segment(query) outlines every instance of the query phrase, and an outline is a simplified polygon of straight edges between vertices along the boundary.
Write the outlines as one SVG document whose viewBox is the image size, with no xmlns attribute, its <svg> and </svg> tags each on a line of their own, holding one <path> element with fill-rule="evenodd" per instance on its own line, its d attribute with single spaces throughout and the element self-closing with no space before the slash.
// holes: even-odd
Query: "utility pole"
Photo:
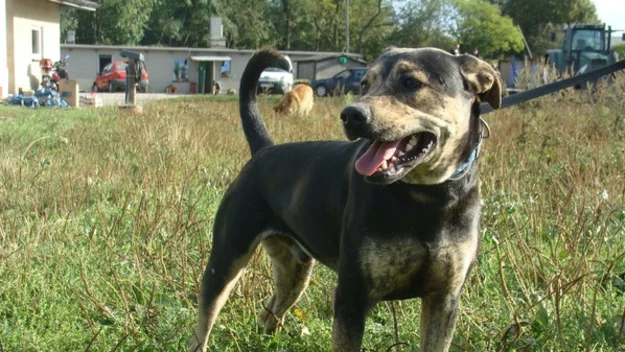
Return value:
<svg viewBox="0 0 625 352">
<path fill-rule="evenodd" d="M 350 52 L 350 48 L 349 23 L 349 0 L 346 0 L 346 8 L 345 12 L 346 18 L 346 50 L 345 48 L 346 53 L 349 53 Z"/>
</svg>

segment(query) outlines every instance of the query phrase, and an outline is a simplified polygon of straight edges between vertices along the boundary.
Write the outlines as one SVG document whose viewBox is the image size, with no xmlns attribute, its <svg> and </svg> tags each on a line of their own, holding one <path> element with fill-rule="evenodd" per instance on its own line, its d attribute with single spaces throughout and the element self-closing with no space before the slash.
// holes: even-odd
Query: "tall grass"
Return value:
<svg viewBox="0 0 625 352">
<path fill-rule="evenodd" d="M 201 99 L 158 102 L 146 106 L 142 116 L 126 116 L 111 108 L 79 110 L 24 109 L 0 107 L 0 351 L 184 351 L 196 320 L 196 292 L 209 254 L 212 221 L 223 192 L 249 157 L 234 101 Z M 461 312 L 453 348 L 458 351 L 609 351 L 625 349 L 625 179 L 625 78 L 591 95 L 572 91 L 485 116 L 493 130 L 480 155 L 483 204 L 481 254 L 462 295 Z M 261 335 L 256 324 L 262 300 L 271 293 L 271 271 L 266 256 L 259 250 L 222 313 L 210 341 L 214 351 L 329 351 L 332 313 L 328 295 L 337 277 L 319 265 L 307 293 L 289 314 L 281 332 L 272 338 Z M 366 351 L 415 351 L 419 343 L 419 301 L 412 300 L 378 305 L 367 322 L 365 343 Z M 318 99 L 311 118 L 274 117 L 268 100 L 260 108 L 275 142 L 343 138 L 338 116 L 345 99 Z"/>
</svg>

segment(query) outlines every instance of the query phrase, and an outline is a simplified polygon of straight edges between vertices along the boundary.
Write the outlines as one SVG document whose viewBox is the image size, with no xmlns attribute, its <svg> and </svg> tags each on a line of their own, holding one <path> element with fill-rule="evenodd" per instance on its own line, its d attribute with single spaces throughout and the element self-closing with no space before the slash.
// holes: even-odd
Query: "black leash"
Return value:
<svg viewBox="0 0 625 352">
<path fill-rule="evenodd" d="M 549 94 L 559 91 L 584 82 L 595 80 L 599 78 L 613 73 L 617 71 L 625 69 L 625 60 L 620 61 L 615 63 L 587 73 L 582 74 L 533 89 L 505 97 L 502 101 L 501 109 L 505 108 L 543 96 Z M 483 115 L 494 111 L 492 107 L 486 103 L 482 103 L 480 107 L 481 113 Z"/>
</svg>

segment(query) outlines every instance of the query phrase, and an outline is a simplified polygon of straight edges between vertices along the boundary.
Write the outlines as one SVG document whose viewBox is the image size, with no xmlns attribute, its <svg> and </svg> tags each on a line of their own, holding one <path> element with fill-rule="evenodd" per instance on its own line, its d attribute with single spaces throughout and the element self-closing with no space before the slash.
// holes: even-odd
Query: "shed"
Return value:
<svg viewBox="0 0 625 352">
<path fill-rule="evenodd" d="M 341 54 L 339 55 L 315 56 L 293 60 L 297 65 L 296 75 L 298 79 L 306 79 L 313 80 L 329 78 L 346 69 L 355 68 L 367 68 L 367 62 L 362 60 L 361 56 L 353 54 Z"/>
</svg>

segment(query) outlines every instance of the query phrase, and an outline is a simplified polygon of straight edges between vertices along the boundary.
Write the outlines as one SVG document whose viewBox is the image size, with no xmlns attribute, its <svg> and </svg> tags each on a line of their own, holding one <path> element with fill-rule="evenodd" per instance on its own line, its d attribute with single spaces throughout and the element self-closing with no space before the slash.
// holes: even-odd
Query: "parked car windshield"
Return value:
<svg viewBox="0 0 625 352">
<path fill-rule="evenodd" d="M 347 78 L 351 76 L 351 71 L 347 70 L 340 72 L 334 76 L 337 79 L 343 79 Z"/>
<path fill-rule="evenodd" d="M 118 63 L 116 66 L 118 70 L 126 70 L 127 64 L 125 63 Z"/>
<path fill-rule="evenodd" d="M 265 71 L 274 72 L 288 72 L 279 68 L 270 67 L 266 69 L 265 70 Z"/>
</svg>

